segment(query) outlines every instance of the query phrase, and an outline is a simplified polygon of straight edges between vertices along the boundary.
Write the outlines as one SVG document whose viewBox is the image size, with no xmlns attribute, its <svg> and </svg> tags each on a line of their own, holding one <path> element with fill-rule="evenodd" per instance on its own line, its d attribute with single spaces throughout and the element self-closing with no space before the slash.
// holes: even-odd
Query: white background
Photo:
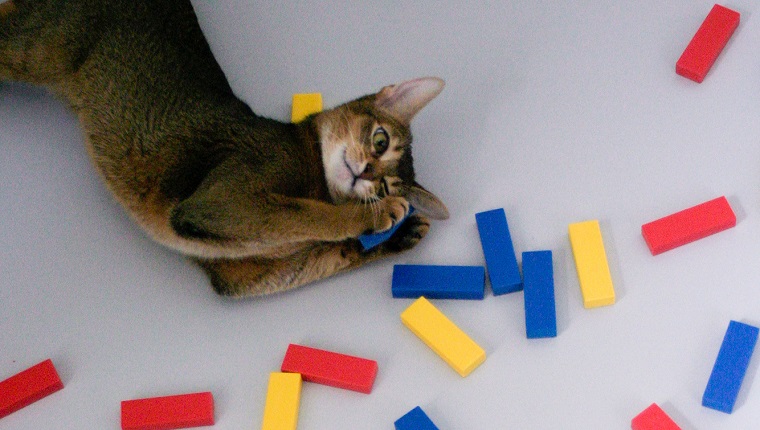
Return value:
<svg viewBox="0 0 760 430">
<path fill-rule="evenodd" d="M 290 97 L 296 92 L 321 92 L 328 107 L 406 79 L 434 74 L 447 80 L 446 90 L 414 120 L 417 179 L 447 202 L 452 219 L 434 224 L 427 238 L 412 252 L 292 292 L 256 300 L 232 301 L 216 297 L 199 268 L 148 240 L 111 198 L 87 159 L 79 126 L 64 104 L 38 89 L 11 83 L 0 86 L 0 380 L 51 357 L 67 388 L 0 421 L 0 429 L 119 429 L 120 400 L 201 391 L 214 392 L 218 429 L 252 429 L 260 426 L 269 372 L 277 371 L 288 343 L 299 343 L 378 360 L 380 371 L 371 395 L 307 384 L 302 393 L 299 429 L 390 429 L 397 418 L 419 404 L 441 429 L 627 429 L 633 416 L 655 401 L 684 429 L 751 429 L 760 421 L 759 357 L 754 356 L 733 415 L 702 408 L 700 399 L 730 319 L 760 325 L 760 25 L 754 0 L 735 0 L 725 5 L 742 13 L 741 26 L 701 85 L 674 74 L 675 62 L 711 8 L 709 1 L 400 1 L 255 2 L 194 0 L 203 30 L 237 94 L 259 114 L 289 121 Z M 400 323 L 399 315 L 412 301 L 391 299 L 390 284 L 393 263 L 484 265 L 474 213 L 504 206 L 517 252 L 544 249 L 553 250 L 559 337 L 545 340 L 526 340 L 522 292 L 474 301 L 434 301 L 437 306 L 487 350 L 487 360 L 467 378 L 461 378 Z M 738 216 L 738 227 L 658 256 L 651 256 L 639 232 L 643 223 L 725 194 Z M 614 306 L 584 310 L 567 235 L 568 223 L 599 218 L 619 301 Z"/>
</svg>

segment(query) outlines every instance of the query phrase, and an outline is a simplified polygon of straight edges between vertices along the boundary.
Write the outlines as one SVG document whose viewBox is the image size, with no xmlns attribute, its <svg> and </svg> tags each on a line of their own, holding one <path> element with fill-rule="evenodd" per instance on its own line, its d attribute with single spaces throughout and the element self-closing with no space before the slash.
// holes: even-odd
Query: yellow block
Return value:
<svg viewBox="0 0 760 430">
<path fill-rule="evenodd" d="M 300 373 L 284 373 L 274 372 L 270 374 L 266 400 L 263 418 L 262 430 L 296 430 L 297 426 L 300 398 L 302 383 L 302 379 Z"/>
<path fill-rule="evenodd" d="M 598 220 L 590 220 L 569 225 L 569 234 L 585 308 L 591 308 L 615 304 L 615 294 Z"/>
<path fill-rule="evenodd" d="M 321 112 L 323 108 L 322 97 L 320 93 L 310 93 L 308 94 L 294 94 L 292 104 L 292 122 L 297 123 L 301 121 L 311 114 Z"/>
<path fill-rule="evenodd" d="M 406 326 L 464 378 L 486 359 L 485 351 L 426 299 L 421 297 L 405 310 L 401 315 L 402 322 Z"/>
</svg>

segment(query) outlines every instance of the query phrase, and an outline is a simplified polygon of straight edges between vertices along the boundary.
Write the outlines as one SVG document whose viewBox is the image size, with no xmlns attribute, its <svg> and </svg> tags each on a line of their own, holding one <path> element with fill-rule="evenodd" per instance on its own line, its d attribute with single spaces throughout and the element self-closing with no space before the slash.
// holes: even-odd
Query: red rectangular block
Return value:
<svg viewBox="0 0 760 430">
<path fill-rule="evenodd" d="M 123 430 L 167 430 L 187 428 L 191 427 L 210 426 L 214 424 L 214 403 L 212 393 L 208 392 L 178 395 L 123 401 L 121 405 L 121 421 Z"/>
<path fill-rule="evenodd" d="M 376 361 L 293 344 L 289 344 L 281 369 L 282 372 L 300 373 L 304 381 L 316 383 L 370 394 L 378 370 L 378 366 Z"/>
<path fill-rule="evenodd" d="M 4 417 L 63 388 L 63 384 L 51 360 L 48 359 L 1 382 L 0 383 L 0 418 Z"/>
<path fill-rule="evenodd" d="M 655 255 L 733 227 L 736 225 L 736 217 L 725 197 L 721 197 L 651 222 L 642 226 L 642 234 L 652 254 Z"/>
<path fill-rule="evenodd" d="M 740 14 L 721 5 L 715 4 L 694 36 L 677 62 L 676 67 L 677 74 L 701 83 L 739 24 L 740 20 Z"/>
<path fill-rule="evenodd" d="M 646 409 L 634 418 L 631 423 L 632 430 L 682 430 L 655 402 Z"/>
</svg>

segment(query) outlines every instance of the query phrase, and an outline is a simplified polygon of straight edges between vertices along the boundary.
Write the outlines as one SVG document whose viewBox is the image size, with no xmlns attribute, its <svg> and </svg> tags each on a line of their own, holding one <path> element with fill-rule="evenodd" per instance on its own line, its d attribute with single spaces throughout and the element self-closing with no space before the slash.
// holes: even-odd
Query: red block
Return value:
<svg viewBox="0 0 760 430">
<path fill-rule="evenodd" d="M 715 4 L 677 62 L 676 67 L 676 73 L 694 81 L 701 83 L 739 24 L 740 20 L 740 14 L 721 5 Z"/>
<path fill-rule="evenodd" d="M 632 430 L 682 430 L 655 402 L 646 409 L 634 418 L 631 423 Z"/>
<path fill-rule="evenodd" d="M 378 370 L 378 366 L 376 361 L 313 348 L 298 345 L 290 343 L 281 367 L 282 372 L 300 373 L 304 381 L 318 383 L 326 385 L 370 394 Z"/>
<path fill-rule="evenodd" d="M 121 421 L 123 430 L 167 430 L 214 425 L 214 403 L 212 393 L 208 392 L 121 401 Z"/>
<path fill-rule="evenodd" d="M 642 226 L 642 234 L 652 254 L 656 255 L 669 250 L 736 226 L 736 217 L 725 197 L 721 197 L 651 222 Z"/>
<path fill-rule="evenodd" d="M 4 417 L 63 388 L 63 384 L 51 360 L 48 359 L 1 382 L 0 383 L 0 418 Z"/>
</svg>

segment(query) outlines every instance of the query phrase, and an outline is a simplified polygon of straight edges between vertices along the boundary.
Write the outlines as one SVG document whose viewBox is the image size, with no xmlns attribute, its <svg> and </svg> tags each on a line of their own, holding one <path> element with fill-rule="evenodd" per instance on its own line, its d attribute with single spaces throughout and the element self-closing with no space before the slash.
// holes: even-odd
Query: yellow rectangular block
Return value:
<svg viewBox="0 0 760 430">
<path fill-rule="evenodd" d="M 585 308 L 591 308 L 615 304 L 615 294 L 600 228 L 597 219 L 588 221 L 570 224 L 569 229 L 569 234 Z"/>
<path fill-rule="evenodd" d="M 262 430 L 296 430 L 297 426 L 300 398 L 302 383 L 302 376 L 298 373 L 286 373 L 274 372 L 270 374 L 263 418 Z"/>
<path fill-rule="evenodd" d="M 485 351 L 426 299 L 421 297 L 405 310 L 401 315 L 402 322 L 406 326 L 455 370 L 463 377 L 469 374 L 486 359 Z"/>
<path fill-rule="evenodd" d="M 322 97 L 320 93 L 309 93 L 307 94 L 294 94 L 292 102 L 292 122 L 297 123 L 301 121 L 311 114 L 321 112 L 323 109 Z"/>
</svg>

